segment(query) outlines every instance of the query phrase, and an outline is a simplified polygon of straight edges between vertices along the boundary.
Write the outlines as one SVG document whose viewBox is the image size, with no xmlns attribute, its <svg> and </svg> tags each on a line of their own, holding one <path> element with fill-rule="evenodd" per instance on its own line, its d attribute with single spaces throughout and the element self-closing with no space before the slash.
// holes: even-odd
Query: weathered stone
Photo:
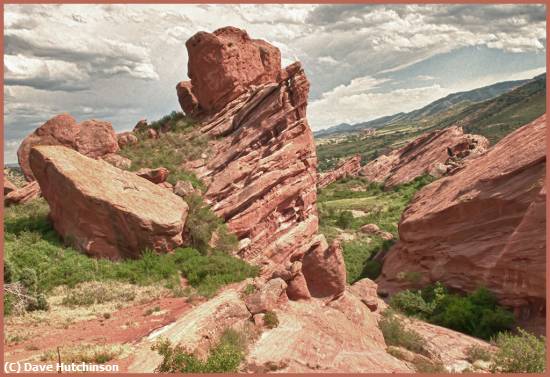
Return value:
<svg viewBox="0 0 550 377">
<path fill-rule="evenodd" d="M 153 169 L 149 168 L 145 168 L 139 169 L 136 173 L 137 176 L 144 178 L 153 183 L 157 184 L 165 182 L 169 174 L 169 170 L 163 167 Z"/>
<path fill-rule="evenodd" d="M 177 181 L 175 185 L 174 186 L 174 193 L 179 196 L 183 198 L 194 193 L 196 193 L 196 191 L 191 183 L 187 181 Z"/>
<path fill-rule="evenodd" d="M 454 175 L 437 180 L 419 191 L 403 214 L 399 227 L 399 242 L 388 252 L 378 283 L 381 289 L 391 293 L 410 286 L 411 282 L 399 277 L 404 273 L 414 271 L 420 278 L 418 283 L 423 284 L 439 281 L 455 290 L 472 291 L 483 285 L 494 293 L 502 304 L 517 308 L 518 317 L 532 318 L 545 315 L 546 281 L 545 265 L 546 259 L 546 191 L 545 187 L 546 149 L 546 115 L 510 134 L 481 156 L 472 161 Z"/>
<path fill-rule="evenodd" d="M 123 147 L 134 145 L 138 143 L 138 139 L 136 135 L 132 132 L 125 132 L 117 134 L 117 141 L 120 149 L 121 148 L 125 148 Z"/>
<path fill-rule="evenodd" d="M 29 164 L 29 157 L 32 147 L 40 145 L 61 145 L 75 150 L 84 155 L 94 158 L 98 158 L 111 153 L 116 153 L 119 149 L 116 136 L 111 123 L 94 120 L 85 121 L 79 124 L 77 124 L 75 119 L 68 114 L 62 114 L 56 116 L 49 120 L 24 139 L 17 152 L 18 160 L 24 175 L 28 181 L 34 180 L 34 176 Z"/>
<path fill-rule="evenodd" d="M 277 306 L 286 301 L 286 296 L 285 292 L 287 285 L 283 279 L 276 278 L 271 280 L 270 280 L 256 292 L 246 297 L 245 302 L 249 311 L 253 314 L 270 311 L 276 308 Z"/>
<path fill-rule="evenodd" d="M 338 241 L 334 241 L 329 247 L 326 247 L 326 242 L 323 237 L 320 242 L 314 245 L 304 256 L 302 262 L 302 271 L 305 277 L 309 291 L 313 297 L 328 298 L 334 298 L 339 296 L 344 293 L 346 285 L 346 273 L 345 264 L 343 258 L 341 245 Z"/>
<path fill-rule="evenodd" d="M 93 256 L 112 258 L 139 257 L 141 252 L 147 248 L 162 252 L 167 252 L 183 244 L 182 233 L 187 215 L 188 207 L 182 199 L 166 190 L 131 173 L 118 169 L 103 161 L 88 158 L 68 148 L 60 146 L 40 146 L 32 149 L 30 157 L 30 165 L 35 176 L 50 207 L 50 217 L 57 232 L 75 247 Z"/>
<path fill-rule="evenodd" d="M 18 188 L 8 193 L 4 198 L 4 205 L 9 206 L 15 204 L 21 204 L 26 203 L 40 197 L 41 193 L 40 187 L 37 182 L 33 181 L 28 183 L 22 188 Z"/>
<path fill-rule="evenodd" d="M 388 187 L 409 182 L 420 176 L 427 174 L 441 175 L 455 172 L 462 164 L 465 159 L 482 154 L 489 146 L 488 139 L 478 135 L 464 134 L 462 127 L 454 126 L 441 130 L 433 131 L 422 135 L 402 148 L 394 151 L 387 155 L 383 155 L 365 165 L 361 170 L 360 175 L 364 176 L 371 181 L 383 183 Z M 445 165 L 445 173 L 441 172 L 441 164 Z M 449 150 L 453 157 L 449 156 Z"/>
<path fill-rule="evenodd" d="M 360 161 L 361 163 L 361 156 L 357 155 L 347 159 L 342 162 L 334 169 L 328 172 L 324 173 L 319 173 L 317 183 L 318 189 L 323 188 L 336 181 L 345 177 L 356 176 L 359 172 L 361 168 Z"/>
<path fill-rule="evenodd" d="M 120 169 L 127 170 L 131 167 L 132 161 L 129 159 L 120 155 L 116 154 L 112 153 L 114 154 L 108 154 L 100 158 L 103 160 L 116 167 Z"/>
</svg>

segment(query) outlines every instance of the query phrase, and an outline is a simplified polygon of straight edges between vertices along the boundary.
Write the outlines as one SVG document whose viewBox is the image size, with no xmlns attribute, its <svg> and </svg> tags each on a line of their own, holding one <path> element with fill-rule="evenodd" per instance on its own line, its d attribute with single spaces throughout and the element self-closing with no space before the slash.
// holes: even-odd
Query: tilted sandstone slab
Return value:
<svg viewBox="0 0 550 377">
<path fill-rule="evenodd" d="M 317 185 L 319 189 L 323 188 L 336 181 L 340 179 L 345 177 L 356 176 L 361 169 L 361 157 L 358 155 L 346 159 L 342 162 L 334 169 L 328 172 L 318 174 L 318 180 Z"/>
<path fill-rule="evenodd" d="M 427 174 L 440 175 L 456 170 L 464 159 L 482 154 L 489 146 L 488 139 L 478 135 L 464 134 L 462 127 L 453 126 L 442 130 L 432 131 L 417 138 L 402 148 L 391 152 L 390 154 L 381 156 L 365 165 L 359 174 L 372 181 L 383 183 L 389 187 L 409 182 L 420 176 Z M 451 159 L 449 153 L 453 155 Z"/>
<path fill-rule="evenodd" d="M 90 120 L 77 124 L 76 120 L 68 114 L 62 114 L 54 117 L 46 122 L 23 140 L 17 152 L 18 160 L 26 179 L 30 181 L 34 180 L 34 176 L 29 163 L 29 157 L 32 147 L 39 145 L 62 145 L 75 150 L 88 157 L 97 158 L 113 153 L 117 152 L 119 148 L 116 135 L 110 122 Z"/>
<path fill-rule="evenodd" d="M 402 275 L 413 271 L 421 276 L 420 284 L 438 281 L 461 291 L 471 291 L 483 285 L 495 293 L 502 304 L 517 308 L 518 317 L 526 317 L 544 314 L 545 298 L 545 282 L 546 218 L 545 214 L 546 192 L 544 185 L 546 162 L 546 117 L 545 115 L 507 136 L 483 155 L 469 161 L 463 169 L 454 175 L 442 178 L 423 188 L 416 196 L 404 213 L 399 226 L 400 241 L 388 252 L 378 284 L 381 290 L 392 292 L 411 285 Z"/>
<path fill-rule="evenodd" d="M 71 149 L 60 146 L 37 146 L 30 151 L 30 166 L 50 207 L 50 217 L 57 232 L 67 241 L 90 255 L 114 259 L 130 257 L 135 258 L 140 256 L 140 252 L 148 248 L 163 252 L 169 251 L 183 243 L 182 234 L 188 210 L 187 204 L 178 196 L 132 173 L 121 170 L 104 161 L 91 159 Z"/>
<path fill-rule="evenodd" d="M 24 186 L 20 188 L 16 188 L 5 195 L 4 200 L 4 205 L 7 206 L 15 204 L 21 204 L 26 203 L 40 197 L 41 193 L 40 187 L 37 182 L 29 182 Z"/>
<path fill-rule="evenodd" d="M 211 138 L 208 158 L 188 162 L 185 166 L 203 180 L 207 187 L 204 197 L 216 214 L 225 220 L 229 228 L 241 240 L 239 253 L 244 259 L 258 263 L 265 258 L 277 263 L 288 261 L 294 253 L 304 254 L 318 229 L 318 220 L 316 206 L 316 157 L 313 136 L 306 119 L 306 109 L 309 84 L 299 63 L 295 63 L 281 71 L 279 51 L 265 42 L 250 39 L 243 30 L 232 28 L 223 28 L 213 34 L 199 33 L 187 42 L 190 59 L 189 68 L 193 87 L 183 86 L 194 93 L 200 107 L 204 109 L 219 109 L 218 104 L 224 104 L 220 111 L 200 117 L 200 131 Z M 223 58 L 213 60 L 212 55 L 217 51 Z M 183 109 L 192 108 L 194 103 L 184 104 Z M 227 55 L 233 47 L 238 47 L 235 53 Z M 224 86 L 218 92 L 218 84 Z M 179 96 L 181 100 L 191 96 Z"/>
</svg>

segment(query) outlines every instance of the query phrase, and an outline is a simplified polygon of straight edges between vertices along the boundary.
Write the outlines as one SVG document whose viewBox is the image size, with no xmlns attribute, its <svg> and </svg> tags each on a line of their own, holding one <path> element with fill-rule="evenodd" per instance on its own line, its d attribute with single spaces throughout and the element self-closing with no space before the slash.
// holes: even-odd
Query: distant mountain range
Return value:
<svg viewBox="0 0 550 377">
<path fill-rule="evenodd" d="M 533 81 L 545 81 L 546 74 L 542 74 L 532 79 L 500 82 L 495 84 L 463 92 L 452 93 L 421 108 L 407 113 L 402 112 L 373 120 L 352 125 L 345 123 L 330 127 L 326 129 L 314 132 L 315 138 L 321 138 L 332 137 L 338 135 L 356 133 L 367 128 L 381 128 L 390 125 L 401 123 L 432 123 L 440 119 L 448 117 L 466 110 L 471 105 L 495 98 L 503 94 L 511 91 Z"/>
</svg>

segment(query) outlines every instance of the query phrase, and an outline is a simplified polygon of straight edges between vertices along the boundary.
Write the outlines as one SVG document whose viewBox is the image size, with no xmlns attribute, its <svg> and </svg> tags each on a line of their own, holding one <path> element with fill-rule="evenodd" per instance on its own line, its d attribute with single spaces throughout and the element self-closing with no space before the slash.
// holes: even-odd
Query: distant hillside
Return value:
<svg viewBox="0 0 550 377">
<path fill-rule="evenodd" d="M 425 132 L 455 125 L 463 126 L 465 132 L 483 135 L 493 144 L 515 129 L 534 120 L 546 111 L 546 73 L 529 80 L 523 80 L 523 86 L 513 87 L 514 81 L 498 84 L 472 91 L 452 94 L 434 102 L 425 107 L 406 114 L 397 114 L 386 124 L 376 127 L 376 134 L 372 136 L 363 136 L 356 132 L 347 134 L 337 133 L 329 136 L 340 136 L 336 139 L 325 137 L 318 139 L 317 153 L 320 170 L 330 169 L 342 158 L 357 154 L 362 155 L 362 164 L 403 145 Z M 479 102 L 473 100 L 482 98 L 502 89 L 507 86 L 512 89 L 492 98 Z"/>
<path fill-rule="evenodd" d="M 531 80 L 518 80 L 502 82 L 468 91 L 454 93 L 433 102 L 420 109 L 415 110 L 408 113 L 399 113 L 375 119 L 371 121 L 359 123 L 351 125 L 345 123 L 322 130 L 313 133 L 316 138 L 329 137 L 339 134 L 346 134 L 358 132 L 366 128 L 378 128 L 397 123 L 427 121 L 427 118 L 442 117 L 461 110 L 470 104 L 487 100 L 493 98 L 525 84 Z"/>
</svg>

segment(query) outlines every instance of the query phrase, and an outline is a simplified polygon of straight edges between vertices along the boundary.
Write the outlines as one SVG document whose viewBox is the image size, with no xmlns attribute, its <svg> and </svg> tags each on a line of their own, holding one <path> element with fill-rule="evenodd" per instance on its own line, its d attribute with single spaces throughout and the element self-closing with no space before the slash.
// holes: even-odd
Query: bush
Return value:
<svg viewBox="0 0 550 377">
<path fill-rule="evenodd" d="M 426 342 L 418 333 L 413 330 L 407 330 L 401 323 L 398 317 L 390 312 L 385 311 L 383 317 L 379 323 L 379 325 L 387 345 L 403 347 L 413 352 L 421 354 L 427 355 Z"/>
<path fill-rule="evenodd" d="M 440 283 L 436 284 L 418 291 L 405 290 L 394 295 L 390 301 L 390 307 L 406 315 L 419 317 L 432 323 L 487 340 L 499 332 L 511 329 L 514 322 L 514 317 L 512 313 L 499 306 L 493 294 L 485 288 L 480 288 L 472 293 L 465 296 L 449 293 Z"/>
<path fill-rule="evenodd" d="M 498 350 L 495 354 L 494 361 L 494 372 L 515 373 L 541 373 L 545 372 L 546 360 L 546 339 L 543 337 L 537 338 L 536 336 L 518 328 L 518 334 L 514 335 L 507 332 L 499 334 L 495 340 Z"/>
<path fill-rule="evenodd" d="M 405 290 L 397 293 L 391 297 L 390 304 L 392 308 L 397 310 L 404 314 L 411 316 L 418 316 L 422 318 L 425 318 L 431 314 L 430 308 L 423 298 L 420 292 L 418 291 Z"/>
<path fill-rule="evenodd" d="M 337 225 L 341 228 L 346 229 L 351 228 L 354 218 L 351 212 L 352 211 L 341 211 L 338 218 L 337 223 Z"/>
<path fill-rule="evenodd" d="M 208 357 L 206 361 L 199 360 L 194 355 L 187 353 L 180 345 L 172 346 L 169 340 L 161 340 L 154 345 L 152 349 L 158 352 L 163 358 L 162 363 L 154 370 L 159 373 L 222 373 L 237 372 L 239 365 L 244 358 L 244 352 L 246 348 L 246 340 L 243 334 L 234 330 L 228 329 L 222 335 L 221 339 L 215 347 L 211 348 Z"/>
<path fill-rule="evenodd" d="M 270 328 L 271 329 L 276 327 L 279 325 L 279 321 L 276 313 L 272 311 L 267 311 L 264 316 L 263 320 L 266 327 Z"/>
<path fill-rule="evenodd" d="M 478 360 L 487 361 L 491 361 L 492 357 L 492 352 L 486 347 L 484 347 L 476 345 L 473 345 L 467 348 L 466 352 L 467 360 L 471 363 L 473 363 Z"/>
</svg>

